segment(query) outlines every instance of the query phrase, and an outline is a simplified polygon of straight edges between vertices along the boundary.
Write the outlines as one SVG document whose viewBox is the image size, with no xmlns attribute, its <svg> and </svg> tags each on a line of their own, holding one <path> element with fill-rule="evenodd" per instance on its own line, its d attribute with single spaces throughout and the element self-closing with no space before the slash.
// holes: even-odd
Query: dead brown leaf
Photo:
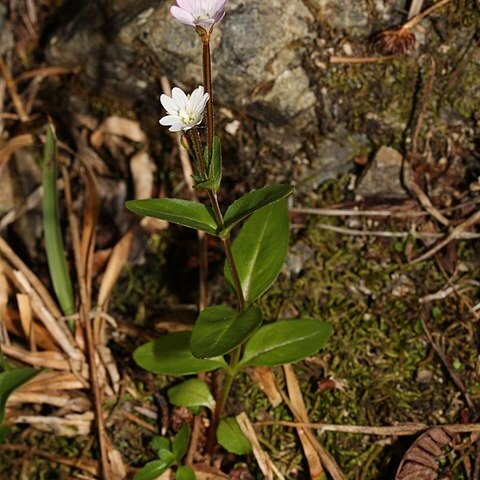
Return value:
<svg viewBox="0 0 480 480">
<path fill-rule="evenodd" d="M 140 126 L 138 122 L 127 118 L 115 116 L 111 116 L 104 120 L 98 129 L 93 132 L 90 138 L 90 141 L 93 147 L 97 149 L 97 150 L 101 148 L 107 135 L 112 135 L 124 137 L 130 140 L 138 143 L 145 144 L 147 140 L 147 138 Z"/>
<path fill-rule="evenodd" d="M 297 427 L 297 431 L 307 460 L 311 480 L 319 480 L 326 477 L 319 454 L 312 443 L 310 439 L 305 432 L 304 427 Z M 307 423 L 309 422 L 308 414 L 305 405 L 298 381 L 291 365 L 283 365 L 287 387 L 291 403 L 297 412 L 301 421 Z"/>
<path fill-rule="evenodd" d="M 444 455 L 443 448 L 452 444 L 454 438 L 453 434 L 444 428 L 436 427 L 428 430 L 415 440 L 404 456 L 396 473 L 395 480 L 436 480 L 438 477 L 438 462 Z"/>
</svg>

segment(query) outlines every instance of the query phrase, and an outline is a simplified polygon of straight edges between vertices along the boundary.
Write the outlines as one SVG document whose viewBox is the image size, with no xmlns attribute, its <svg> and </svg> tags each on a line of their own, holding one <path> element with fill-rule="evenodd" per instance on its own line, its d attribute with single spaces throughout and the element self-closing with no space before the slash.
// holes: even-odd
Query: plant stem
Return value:
<svg viewBox="0 0 480 480">
<path fill-rule="evenodd" d="M 229 368 L 226 374 L 220 395 L 217 401 L 209 430 L 206 450 L 208 455 L 212 455 L 215 442 L 215 436 L 217 427 L 222 413 L 229 395 L 232 384 L 236 373 L 236 369 L 241 356 L 242 344 L 232 351 L 229 363 Z M 237 269 L 235 263 L 231 246 L 230 234 L 222 241 L 224 242 L 226 258 L 231 272 L 238 303 L 239 313 L 245 309 L 245 301 Z M 224 225 L 223 216 L 221 212 L 216 194 L 213 189 L 207 189 L 208 194 L 219 229 L 223 229 Z"/>
<path fill-rule="evenodd" d="M 207 139 L 208 159 L 211 160 L 213 149 L 213 144 L 215 131 L 213 102 L 212 73 L 210 43 L 210 33 L 202 29 L 197 30 L 202 41 L 203 49 L 203 77 L 205 90 L 209 95 L 209 100 L 206 106 L 207 130 Z M 240 359 L 242 348 L 242 344 L 232 351 L 230 356 L 229 367 L 223 384 L 221 393 L 217 401 L 211 424 L 209 431 L 206 450 L 208 455 L 212 455 L 215 442 L 215 436 L 218 423 L 228 398 L 235 375 L 238 363 Z M 245 309 L 245 301 L 239 276 L 235 263 L 231 245 L 230 234 L 223 241 L 227 260 L 232 277 L 233 284 L 237 298 L 239 313 Z M 216 220 L 217 224 L 220 229 L 224 229 L 224 221 L 216 193 L 211 187 L 207 192 Z M 196 133 L 198 139 L 198 132 Z"/>
<path fill-rule="evenodd" d="M 202 151 L 200 136 L 198 131 L 196 127 L 193 127 L 189 132 L 191 143 L 194 151 L 194 155 L 197 165 L 198 172 L 202 178 L 205 178 L 207 173 L 206 168 L 204 157 Z"/>
<path fill-rule="evenodd" d="M 219 423 L 220 417 L 226 404 L 233 382 L 235 376 L 237 372 L 236 371 L 237 366 L 240 359 L 241 349 L 241 345 L 232 351 L 229 364 L 229 369 L 223 382 L 222 390 L 216 404 L 209 429 L 206 449 L 207 455 L 211 456 L 212 455 L 215 442 L 216 431 Z"/>
<path fill-rule="evenodd" d="M 227 260 L 232 276 L 234 287 L 237 297 L 238 304 L 240 313 L 245 309 L 245 302 L 241 285 L 237 269 L 235 264 L 231 246 L 230 235 L 228 235 L 223 241 Z M 224 229 L 224 224 L 223 217 L 221 212 L 216 194 L 212 189 L 206 189 L 212 206 L 217 223 L 220 229 Z"/>
<path fill-rule="evenodd" d="M 201 37 L 203 46 L 203 70 L 204 86 L 206 91 L 209 95 L 209 100 L 206 105 L 207 115 L 207 136 L 208 154 L 210 159 L 212 155 L 213 148 L 214 130 L 215 130 L 214 123 L 213 101 L 212 80 L 211 55 L 210 46 L 210 33 Z"/>
</svg>

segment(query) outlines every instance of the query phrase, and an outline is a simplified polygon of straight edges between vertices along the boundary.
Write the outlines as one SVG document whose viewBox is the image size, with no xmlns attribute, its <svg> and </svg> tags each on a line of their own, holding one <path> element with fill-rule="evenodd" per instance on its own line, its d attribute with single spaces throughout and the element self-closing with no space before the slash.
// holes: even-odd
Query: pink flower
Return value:
<svg viewBox="0 0 480 480">
<path fill-rule="evenodd" d="M 170 11 L 172 16 L 177 20 L 187 25 L 194 26 L 194 27 L 199 26 L 207 30 L 211 28 L 215 24 L 221 21 L 225 14 L 225 7 L 228 0 L 177 0 L 177 5 L 171 7 Z"/>
<path fill-rule="evenodd" d="M 204 86 L 199 86 L 189 96 L 179 88 L 175 86 L 172 90 L 172 96 L 170 97 L 164 94 L 161 95 L 161 102 L 168 114 L 160 120 L 160 124 L 166 126 L 170 126 L 169 130 L 173 132 L 182 131 L 186 131 L 201 123 L 204 110 L 209 98 L 209 94 L 204 92 Z"/>
</svg>

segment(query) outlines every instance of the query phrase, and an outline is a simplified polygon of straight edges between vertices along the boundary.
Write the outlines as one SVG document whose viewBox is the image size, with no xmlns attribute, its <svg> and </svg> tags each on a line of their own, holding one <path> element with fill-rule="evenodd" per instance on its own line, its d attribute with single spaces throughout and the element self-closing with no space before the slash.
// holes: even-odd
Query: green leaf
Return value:
<svg viewBox="0 0 480 480">
<path fill-rule="evenodd" d="M 209 179 L 198 181 L 194 186 L 195 189 L 209 189 L 213 188 L 214 184 L 214 182 L 213 178 L 209 178 Z"/>
<path fill-rule="evenodd" d="M 172 447 L 172 451 L 175 459 L 179 461 L 183 458 L 187 451 L 188 446 L 190 439 L 190 427 L 185 423 L 180 430 L 176 435 L 173 441 Z"/>
<path fill-rule="evenodd" d="M 158 455 L 161 450 L 170 450 L 171 446 L 171 443 L 169 439 L 165 437 L 161 436 L 154 436 L 151 443 L 152 448 L 157 454 Z"/>
<path fill-rule="evenodd" d="M 176 406 L 194 408 L 204 406 L 212 410 L 215 408 L 215 401 L 206 383 L 198 378 L 194 378 L 185 381 L 169 389 L 167 393 L 170 403 Z"/>
<path fill-rule="evenodd" d="M 273 185 L 264 187 L 258 190 L 252 191 L 232 203 L 225 213 L 224 220 L 225 228 L 219 234 L 220 237 L 225 238 L 233 227 L 253 213 L 271 204 L 288 196 L 293 193 L 294 187 L 287 185 Z"/>
<path fill-rule="evenodd" d="M 245 300 L 248 305 L 263 294 L 276 279 L 283 265 L 288 250 L 289 230 L 288 212 L 286 199 L 282 199 L 256 212 L 246 221 L 234 242 L 232 249 L 235 262 L 238 272 Z M 233 284 L 229 267 L 227 262 L 223 270 L 228 283 Z"/>
<path fill-rule="evenodd" d="M 165 449 L 160 449 L 157 453 L 159 457 L 159 459 L 165 463 L 165 464 L 172 465 L 176 460 L 174 453 L 169 450 Z"/>
<path fill-rule="evenodd" d="M 160 460 L 156 460 L 149 462 L 138 472 L 137 472 L 133 478 L 133 480 L 155 480 L 167 470 L 172 465 Z"/>
<path fill-rule="evenodd" d="M 187 466 L 181 466 L 177 469 L 176 476 L 176 480 L 196 480 L 196 476 L 194 471 L 191 467 Z"/>
<path fill-rule="evenodd" d="M 215 135 L 213 144 L 212 159 L 209 168 L 209 174 L 213 181 L 213 190 L 218 191 L 221 182 L 222 176 L 222 160 L 221 143 L 219 137 Z"/>
<path fill-rule="evenodd" d="M 8 398 L 13 392 L 15 390 L 37 375 L 41 370 L 30 368 L 16 368 L 18 369 L 7 370 L 0 374 L 0 424 L 2 424 L 5 416 L 5 409 Z"/>
<path fill-rule="evenodd" d="M 65 315 L 71 315 L 75 312 L 73 290 L 66 260 L 60 222 L 60 218 L 57 185 L 57 157 L 56 142 L 52 127 L 47 124 L 46 140 L 43 157 L 43 203 L 42 207 L 43 213 L 43 220 L 45 247 L 49 271 L 55 293 L 62 310 Z"/>
<path fill-rule="evenodd" d="M 220 356 L 229 352 L 249 338 L 260 326 L 262 322 L 262 316 L 261 311 L 258 307 L 252 306 L 240 314 L 231 308 L 226 306 L 213 306 L 205 309 L 201 312 L 193 328 L 191 342 L 191 350 L 194 356 L 198 358 L 208 358 Z"/>
<path fill-rule="evenodd" d="M 326 343 L 332 332 L 332 328 L 329 323 L 312 319 L 301 319 L 297 320 L 282 320 L 262 327 L 250 338 L 246 344 L 243 357 L 240 363 L 240 367 L 251 366 L 275 366 L 295 362 L 303 359 L 318 352 Z"/>
<path fill-rule="evenodd" d="M 215 236 L 218 228 L 212 209 L 200 203 L 181 199 L 175 199 L 163 198 L 161 199 L 148 199 L 127 201 L 125 205 L 127 209 L 135 213 L 164 220 L 195 229 L 204 231 Z"/>
<path fill-rule="evenodd" d="M 210 359 L 206 360 L 195 358 L 190 351 L 190 344 L 191 332 L 176 332 L 163 335 L 159 339 L 147 343 L 136 349 L 133 355 L 137 364 L 144 369 L 154 373 L 176 376 L 180 376 L 199 373 L 227 367 L 223 358 Z"/>
<path fill-rule="evenodd" d="M 217 431 L 217 440 L 219 444 L 229 452 L 239 455 L 247 454 L 253 450 L 248 439 L 243 433 L 234 417 L 227 417 L 220 420 Z"/>
</svg>

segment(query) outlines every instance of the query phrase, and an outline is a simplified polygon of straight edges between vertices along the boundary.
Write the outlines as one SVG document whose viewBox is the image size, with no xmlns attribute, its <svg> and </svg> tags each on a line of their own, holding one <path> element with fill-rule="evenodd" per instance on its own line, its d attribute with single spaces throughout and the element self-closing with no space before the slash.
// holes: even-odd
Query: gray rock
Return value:
<svg viewBox="0 0 480 480">
<path fill-rule="evenodd" d="M 313 7 L 318 12 L 317 17 L 332 28 L 342 31 L 350 36 L 367 36 L 377 31 L 381 25 L 381 27 L 388 25 L 399 23 L 406 18 L 410 1 L 404 0 L 397 1 L 385 0 L 344 0 L 340 1 L 336 0 L 310 0 Z"/>
<path fill-rule="evenodd" d="M 397 198 L 405 198 L 409 196 L 402 184 L 402 172 L 403 156 L 396 150 L 390 147 L 382 146 L 378 151 L 370 165 L 366 167 L 365 173 L 359 178 L 355 192 L 358 195 L 365 197 Z"/>
<path fill-rule="evenodd" d="M 109 2 L 110 16 L 106 18 L 94 2 L 89 2 L 62 31 L 58 32 L 50 41 L 48 56 L 50 62 L 58 64 L 81 64 L 83 68 L 80 79 L 97 94 L 119 96 L 133 102 L 151 97 L 153 86 L 152 79 L 159 74 L 167 75 L 173 83 L 187 89 L 202 83 L 201 54 L 201 43 L 192 29 L 173 20 L 169 14 L 169 2 L 156 3 L 146 0 L 138 3 L 131 0 Z M 315 95 L 309 84 L 309 78 L 301 66 L 302 58 L 299 48 L 310 36 L 309 25 L 314 21 L 312 16 L 301 0 L 279 0 L 243 2 L 239 0 L 231 0 L 226 18 L 216 27 L 212 40 L 216 103 L 237 111 L 247 109 L 249 114 L 259 119 L 280 125 L 293 123 L 295 127 L 304 127 L 315 122 Z"/>
<path fill-rule="evenodd" d="M 359 134 L 349 135 L 344 126 L 340 125 L 332 134 L 325 138 L 323 138 L 312 148 L 313 152 L 310 155 L 310 163 L 298 182 L 298 190 L 307 192 L 315 189 L 328 180 L 333 179 L 352 169 L 354 165 L 353 158 L 366 148 L 369 142 L 366 136 Z"/>
</svg>

